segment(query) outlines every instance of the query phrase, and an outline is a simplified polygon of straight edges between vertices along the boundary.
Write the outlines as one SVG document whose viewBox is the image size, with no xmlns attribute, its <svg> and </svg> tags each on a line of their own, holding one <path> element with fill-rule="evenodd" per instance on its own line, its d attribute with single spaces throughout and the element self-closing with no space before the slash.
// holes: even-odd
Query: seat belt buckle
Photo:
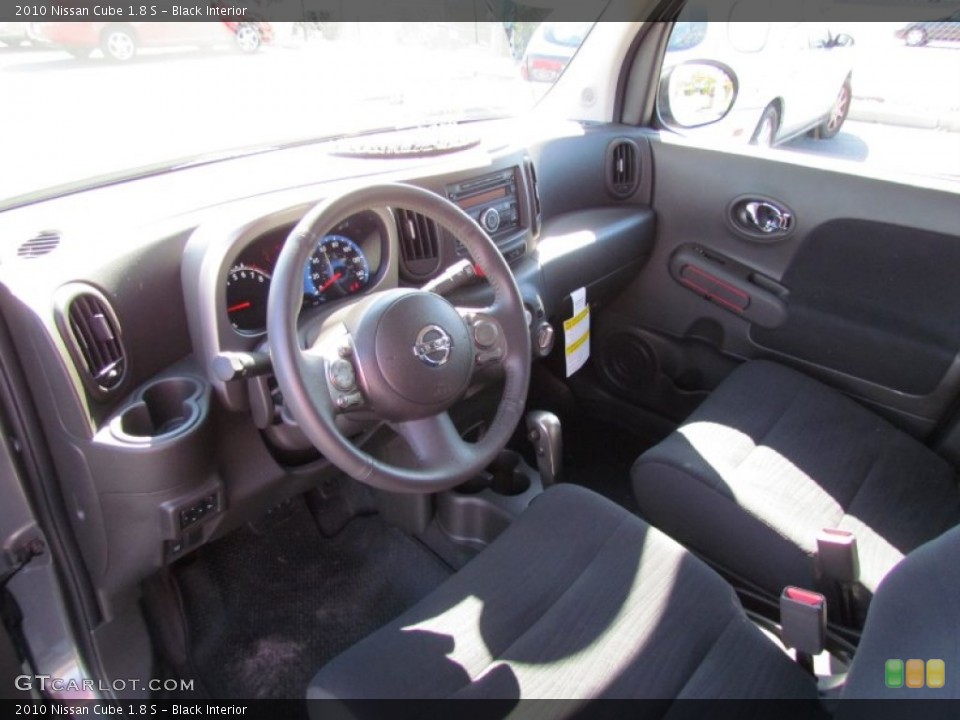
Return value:
<svg viewBox="0 0 960 720">
<path fill-rule="evenodd" d="M 780 597 L 780 617 L 782 629 L 782 639 L 785 645 L 796 649 L 799 661 L 801 655 L 811 656 L 820 654 L 825 648 L 827 623 L 826 600 L 822 594 L 792 586 L 786 586 Z"/>
<path fill-rule="evenodd" d="M 856 536 L 850 531 L 828 528 L 824 528 L 817 534 L 818 564 L 821 575 L 843 584 L 858 582 L 860 575 L 860 566 Z"/>
</svg>

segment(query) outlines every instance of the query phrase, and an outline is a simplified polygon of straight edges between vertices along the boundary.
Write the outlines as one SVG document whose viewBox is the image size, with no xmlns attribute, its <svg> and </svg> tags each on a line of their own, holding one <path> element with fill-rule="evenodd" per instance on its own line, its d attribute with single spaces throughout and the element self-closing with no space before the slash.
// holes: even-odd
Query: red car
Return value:
<svg viewBox="0 0 960 720">
<path fill-rule="evenodd" d="M 190 46 L 209 47 L 226 44 L 231 44 L 244 53 L 254 53 L 264 44 L 273 40 L 273 27 L 267 22 L 238 22 L 214 21 L 210 22 L 134 22 L 130 23 L 100 22 L 67 22 L 37 23 L 35 29 L 37 41 L 61 47 L 78 58 L 88 58 L 98 47 L 106 58 L 120 62 L 130 61 L 141 48 Z"/>
</svg>

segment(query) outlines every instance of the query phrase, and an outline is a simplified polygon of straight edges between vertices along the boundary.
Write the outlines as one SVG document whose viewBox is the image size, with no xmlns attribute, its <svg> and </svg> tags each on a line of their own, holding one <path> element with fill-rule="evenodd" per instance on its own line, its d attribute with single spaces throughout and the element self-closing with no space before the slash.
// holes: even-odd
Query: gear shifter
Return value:
<svg viewBox="0 0 960 720">
<path fill-rule="evenodd" d="M 531 411 L 526 416 L 527 435 L 533 444 L 537 460 L 539 474 L 544 488 L 551 486 L 558 481 L 562 468 L 562 437 L 560 420 L 555 414 L 545 411 Z"/>
</svg>

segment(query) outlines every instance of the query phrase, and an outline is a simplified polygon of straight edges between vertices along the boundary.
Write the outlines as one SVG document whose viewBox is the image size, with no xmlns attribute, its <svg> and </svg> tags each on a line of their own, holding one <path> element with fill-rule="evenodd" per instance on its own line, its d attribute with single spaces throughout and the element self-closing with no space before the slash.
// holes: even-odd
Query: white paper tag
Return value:
<svg viewBox="0 0 960 720">
<path fill-rule="evenodd" d="M 570 294 L 573 304 L 573 316 L 564 322 L 565 353 L 566 363 L 566 376 L 569 377 L 580 369 L 586 362 L 590 354 L 590 311 L 586 301 L 586 288 L 582 287 Z"/>
</svg>

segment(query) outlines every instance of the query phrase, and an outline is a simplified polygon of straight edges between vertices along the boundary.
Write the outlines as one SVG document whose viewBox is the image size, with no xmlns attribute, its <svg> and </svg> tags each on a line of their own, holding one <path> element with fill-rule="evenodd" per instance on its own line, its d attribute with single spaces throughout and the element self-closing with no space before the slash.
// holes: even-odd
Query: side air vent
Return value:
<svg viewBox="0 0 960 720">
<path fill-rule="evenodd" d="M 613 195 L 619 198 L 624 198 L 633 194 L 638 187 L 640 176 L 638 161 L 639 155 L 639 149 L 634 141 L 627 139 L 620 139 L 609 145 L 607 153 L 607 174 L 608 188 Z"/>
<path fill-rule="evenodd" d="M 17 250 L 17 256 L 26 259 L 30 259 L 42 256 L 51 252 L 57 248 L 60 242 L 60 235 L 58 231 L 52 230 L 47 230 L 41 232 L 20 245 Z"/>
<path fill-rule="evenodd" d="M 121 329 L 115 313 L 105 297 L 93 288 L 82 285 L 70 285 L 63 289 L 59 298 L 57 319 L 60 330 L 79 372 L 89 387 L 102 394 L 109 393 L 119 387 L 125 378 L 127 362 L 121 335 Z"/>
<path fill-rule="evenodd" d="M 440 230 L 436 222 L 420 214 L 408 210 L 396 209 L 396 215 L 402 263 L 407 274 L 416 277 L 427 276 L 439 267 L 439 252 Z"/>
</svg>

